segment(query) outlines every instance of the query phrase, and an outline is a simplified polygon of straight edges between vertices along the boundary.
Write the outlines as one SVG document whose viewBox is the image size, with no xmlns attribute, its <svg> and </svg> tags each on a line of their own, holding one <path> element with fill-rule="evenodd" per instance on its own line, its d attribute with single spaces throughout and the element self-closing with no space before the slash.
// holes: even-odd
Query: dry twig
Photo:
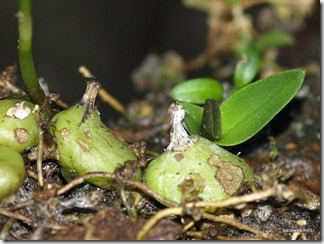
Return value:
<svg viewBox="0 0 324 244">
<path fill-rule="evenodd" d="M 103 101 L 107 103 L 111 106 L 117 111 L 124 115 L 127 119 L 127 112 L 124 106 L 115 98 L 110 94 L 103 88 L 98 92 L 98 94 Z M 93 74 L 84 66 L 80 66 L 79 68 L 79 72 L 86 78 L 93 77 Z"/>
</svg>

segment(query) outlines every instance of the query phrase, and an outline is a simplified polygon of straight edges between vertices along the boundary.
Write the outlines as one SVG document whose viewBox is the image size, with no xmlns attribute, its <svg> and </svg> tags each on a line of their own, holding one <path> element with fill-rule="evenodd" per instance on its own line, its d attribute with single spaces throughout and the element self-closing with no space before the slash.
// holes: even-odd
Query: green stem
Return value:
<svg viewBox="0 0 324 244">
<path fill-rule="evenodd" d="M 19 0 L 19 5 L 20 9 L 17 15 L 18 19 L 19 44 L 18 49 L 20 69 L 21 69 L 22 77 L 26 86 L 32 101 L 33 102 L 41 106 L 43 113 L 45 117 L 50 118 L 54 113 L 44 92 L 38 81 L 38 76 L 37 76 L 34 64 L 32 52 L 32 27 L 31 4 L 31 0 Z"/>
</svg>

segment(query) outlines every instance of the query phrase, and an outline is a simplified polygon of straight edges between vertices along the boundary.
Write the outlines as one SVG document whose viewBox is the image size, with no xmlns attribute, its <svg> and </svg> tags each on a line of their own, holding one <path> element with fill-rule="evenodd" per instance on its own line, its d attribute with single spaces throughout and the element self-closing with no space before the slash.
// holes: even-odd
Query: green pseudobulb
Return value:
<svg viewBox="0 0 324 244">
<path fill-rule="evenodd" d="M 191 180 L 192 187 L 197 193 L 197 197 L 205 201 L 217 201 L 226 199 L 237 194 L 243 185 L 254 180 L 254 175 L 253 171 L 247 163 L 239 157 L 220 147 L 214 143 L 200 136 L 188 136 L 181 124 L 184 114 L 180 118 L 175 115 L 172 116 L 171 129 L 171 140 L 167 150 L 152 161 L 149 165 L 146 171 L 146 182 L 147 186 L 165 198 L 179 204 L 184 200 L 190 199 L 190 190 L 185 193 L 180 186 L 186 181 Z M 181 106 L 173 104 L 172 113 L 176 113 L 181 110 Z M 167 205 L 166 203 L 161 202 L 162 204 Z"/>
<path fill-rule="evenodd" d="M 82 103 L 60 112 L 53 117 L 51 121 L 53 125 L 50 128 L 50 132 L 54 137 L 57 144 L 59 155 L 59 163 L 66 168 L 74 171 L 81 176 L 91 172 L 105 172 L 112 173 L 117 168 L 124 165 L 128 161 L 136 161 L 138 156 L 122 141 L 111 133 L 109 129 L 103 124 L 97 111 L 93 106 L 94 101 L 96 94 L 84 96 L 81 102 Z M 113 186 L 110 180 L 102 178 L 93 178 L 88 181 L 95 185 L 110 190 Z M 139 179 L 140 175 L 140 170 L 135 171 L 134 179 Z M 85 94 L 89 94 L 88 87 Z M 86 100 L 90 98 L 90 102 Z"/>
<path fill-rule="evenodd" d="M 0 101 L 0 144 L 5 145 L 21 153 L 37 145 L 38 143 L 38 125 L 32 111 L 35 105 L 29 102 L 17 99 L 4 99 Z"/>
<path fill-rule="evenodd" d="M 22 185 L 25 178 L 25 167 L 23 159 L 21 155 L 16 151 L 8 146 L 0 145 L 0 200 L 9 195 L 16 192 Z"/>
</svg>

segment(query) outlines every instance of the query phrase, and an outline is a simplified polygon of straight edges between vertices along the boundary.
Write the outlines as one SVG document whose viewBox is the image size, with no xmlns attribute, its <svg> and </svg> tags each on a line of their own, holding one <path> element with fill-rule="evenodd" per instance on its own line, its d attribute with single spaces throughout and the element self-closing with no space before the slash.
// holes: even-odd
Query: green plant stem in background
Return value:
<svg viewBox="0 0 324 244">
<path fill-rule="evenodd" d="M 27 88 L 29 94 L 33 103 L 40 105 L 42 108 L 42 112 L 46 118 L 50 118 L 54 113 L 44 92 L 39 83 L 34 64 L 32 52 L 32 27 L 31 4 L 31 0 L 19 0 L 19 7 L 20 9 L 17 15 L 18 21 L 19 43 L 18 49 L 20 69 L 21 69 L 22 77 Z"/>
</svg>

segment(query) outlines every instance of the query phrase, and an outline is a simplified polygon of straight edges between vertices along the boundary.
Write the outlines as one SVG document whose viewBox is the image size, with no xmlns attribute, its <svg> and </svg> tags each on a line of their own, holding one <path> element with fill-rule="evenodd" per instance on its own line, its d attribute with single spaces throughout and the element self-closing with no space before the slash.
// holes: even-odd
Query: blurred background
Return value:
<svg viewBox="0 0 324 244">
<path fill-rule="evenodd" d="M 34 27 L 33 44 L 33 51 L 35 64 L 39 77 L 43 77 L 49 85 L 51 92 L 59 93 L 62 99 L 69 103 L 75 102 L 82 96 L 85 86 L 83 79 L 78 70 L 79 65 L 86 65 L 98 79 L 107 83 L 107 89 L 124 104 L 135 96 L 133 85 L 130 80 L 130 74 L 142 61 L 148 52 L 155 52 L 160 53 L 166 50 L 174 49 L 188 58 L 194 56 L 204 48 L 207 29 L 205 15 L 201 12 L 186 8 L 178 0 L 98 0 L 94 1 L 84 0 L 67 0 L 61 1 L 45 0 L 33 0 L 33 23 Z M 18 9 L 18 1 L 8 0 L 0 0 L 0 7 L 2 14 L 0 18 L 0 24 L 2 31 L 0 46 L 0 65 L 2 69 L 13 62 L 18 61 L 17 46 L 17 24 L 14 16 Z"/>
<path fill-rule="evenodd" d="M 131 74 L 143 61 L 148 53 L 154 53 L 161 54 L 173 49 L 186 60 L 194 58 L 205 49 L 208 35 L 207 16 L 206 12 L 187 7 L 179 0 L 77 0 L 33 0 L 33 53 L 38 76 L 44 78 L 49 86 L 50 92 L 60 94 L 62 100 L 70 104 L 80 99 L 85 89 L 85 84 L 82 76 L 78 71 L 79 65 L 85 65 L 101 81 L 106 82 L 106 87 L 108 91 L 125 105 L 134 99 L 143 96 L 134 90 L 134 84 L 131 79 Z M 320 59 L 320 6 L 318 2 L 296 34 L 296 41 L 293 46 L 283 50 L 280 61 L 291 69 L 303 65 L 313 59 Z M 0 69 L 3 70 L 6 66 L 18 61 L 17 50 L 17 43 L 18 35 L 15 15 L 18 10 L 18 0 L 0 0 L 1 13 L 0 18 L 1 33 L 0 40 Z M 103 116 L 111 116 L 111 118 L 118 116 L 117 112 L 105 105 Z M 210 75 L 210 69 L 203 69 L 190 73 L 189 76 Z M 305 52 L 307 48 L 312 51 Z M 305 2 L 312 0 L 301 0 Z"/>
</svg>

